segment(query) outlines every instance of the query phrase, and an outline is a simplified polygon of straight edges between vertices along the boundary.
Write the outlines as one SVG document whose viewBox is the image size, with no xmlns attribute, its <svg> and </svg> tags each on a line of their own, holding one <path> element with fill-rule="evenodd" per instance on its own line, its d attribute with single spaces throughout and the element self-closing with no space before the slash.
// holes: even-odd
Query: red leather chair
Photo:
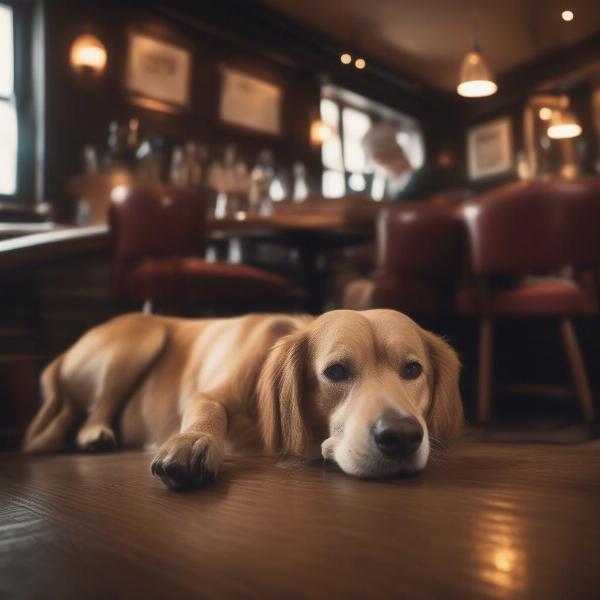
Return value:
<svg viewBox="0 0 600 600">
<path fill-rule="evenodd" d="M 299 294 L 286 279 L 263 270 L 240 264 L 206 262 L 203 258 L 206 243 L 205 202 L 207 192 L 194 192 L 174 186 L 143 185 L 127 188 L 116 188 L 111 199 L 110 222 L 113 239 L 113 284 L 116 295 L 131 302 L 161 309 L 191 311 L 204 310 L 230 313 L 234 311 L 288 309 L 296 306 Z"/>
<path fill-rule="evenodd" d="M 555 317 L 559 320 L 562 339 L 584 417 L 590 421 L 594 419 L 594 406 L 580 349 L 570 316 L 593 313 L 595 307 L 588 293 L 572 280 L 546 277 L 526 281 L 519 277 L 536 273 L 556 273 L 572 259 L 569 250 L 570 229 L 567 224 L 567 213 L 564 200 L 549 181 L 515 182 L 497 189 L 464 206 L 462 210 L 467 225 L 472 272 L 479 280 L 479 288 L 464 291 L 458 297 L 458 311 L 464 314 L 477 315 L 480 319 L 478 404 L 478 419 L 484 422 L 489 421 L 491 409 L 493 325 L 495 319 L 514 316 L 535 317 Z"/>
<path fill-rule="evenodd" d="M 567 235 L 567 254 L 569 258 L 569 263 L 574 267 L 576 277 L 588 293 L 594 304 L 597 313 L 599 308 L 598 287 L 598 272 L 600 268 L 600 178 L 590 177 L 572 181 L 559 180 L 553 181 L 552 192 L 558 202 L 562 203 L 566 215 Z"/>
<path fill-rule="evenodd" d="M 374 280 L 373 298 L 375 305 L 394 308 L 410 314 L 431 316 L 440 314 L 448 308 L 452 297 L 451 289 L 457 278 L 463 262 L 464 226 L 451 204 L 441 206 L 433 203 L 405 204 L 388 207 L 380 214 L 377 224 L 377 265 Z"/>
</svg>

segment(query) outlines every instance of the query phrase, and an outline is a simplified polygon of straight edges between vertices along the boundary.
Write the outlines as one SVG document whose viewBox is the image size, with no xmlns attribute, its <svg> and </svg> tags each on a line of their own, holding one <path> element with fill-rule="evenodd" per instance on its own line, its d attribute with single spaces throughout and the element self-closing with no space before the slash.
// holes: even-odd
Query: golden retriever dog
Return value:
<svg viewBox="0 0 600 600">
<path fill-rule="evenodd" d="M 332 460 L 346 473 L 363 478 L 421 471 L 426 465 L 432 444 L 443 444 L 458 432 L 462 423 L 462 406 L 458 388 L 459 360 L 447 342 L 424 330 L 406 316 L 393 310 L 338 311 L 319 316 L 251 315 L 237 318 L 192 320 L 137 314 L 123 315 L 87 332 L 74 346 L 48 366 L 41 377 L 43 404 L 25 435 L 25 452 L 59 452 L 68 446 L 70 433 L 78 426 L 74 444 L 83 451 L 100 451 L 122 446 L 158 449 L 150 471 L 172 489 L 195 487 L 215 478 L 227 452 L 280 454 Z"/>
</svg>

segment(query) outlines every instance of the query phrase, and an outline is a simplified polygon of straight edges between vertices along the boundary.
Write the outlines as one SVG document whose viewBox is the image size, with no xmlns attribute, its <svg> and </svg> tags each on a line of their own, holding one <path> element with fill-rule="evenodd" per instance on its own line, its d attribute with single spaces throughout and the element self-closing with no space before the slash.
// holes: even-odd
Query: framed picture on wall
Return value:
<svg viewBox="0 0 600 600">
<path fill-rule="evenodd" d="M 467 157 L 468 175 L 471 180 L 477 180 L 498 175 L 510 171 L 513 167 L 513 155 L 511 121 L 509 117 L 499 119 L 471 128 L 467 134 Z"/>
<path fill-rule="evenodd" d="M 222 84 L 219 111 L 220 120 L 226 123 L 265 134 L 276 135 L 281 135 L 281 108 L 282 92 L 281 87 L 272 83 L 231 68 L 222 67 Z"/>
<path fill-rule="evenodd" d="M 170 112 L 176 112 L 189 109 L 190 101 L 190 89 L 192 66 L 192 54 L 190 50 L 182 46 L 161 40 L 142 32 L 130 31 L 128 35 L 128 44 L 125 79 L 125 87 L 133 102 L 145 108 Z"/>
</svg>

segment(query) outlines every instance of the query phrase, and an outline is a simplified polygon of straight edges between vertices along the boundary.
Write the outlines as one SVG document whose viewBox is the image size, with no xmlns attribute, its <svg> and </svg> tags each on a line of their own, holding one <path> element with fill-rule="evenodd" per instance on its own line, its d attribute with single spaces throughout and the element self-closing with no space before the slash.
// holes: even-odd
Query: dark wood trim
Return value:
<svg viewBox="0 0 600 600">
<path fill-rule="evenodd" d="M 53 231 L 23 236 L 8 240 L 0 241 L 0 272 L 31 267 L 61 259 L 81 256 L 87 253 L 109 250 L 110 245 L 110 237 L 108 227 L 104 225 L 85 227 L 59 228 Z"/>
</svg>

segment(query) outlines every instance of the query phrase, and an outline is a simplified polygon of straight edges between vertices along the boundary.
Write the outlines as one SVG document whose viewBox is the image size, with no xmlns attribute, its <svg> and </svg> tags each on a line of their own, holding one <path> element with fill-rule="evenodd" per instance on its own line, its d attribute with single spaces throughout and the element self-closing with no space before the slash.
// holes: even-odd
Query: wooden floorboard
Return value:
<svg viewBox="0 0 600 600">
<path fill-rule="evenodd" d="M 420 476 L 386 481 L 360 481 L 319 465 L 304 467 L 260 458 L 229 460 L 220 480 L 211 487 L 188 493 L 172 493 L 148 475 L 149 453 L 125 453 L 95 456 L 71 455 L 30 458 L 0 454 L 0 598 L 376 598 L 595 598 L 600 594 L 600 441 L 581 445 L 543 446 L 463 443 Z"/>
</svg>

